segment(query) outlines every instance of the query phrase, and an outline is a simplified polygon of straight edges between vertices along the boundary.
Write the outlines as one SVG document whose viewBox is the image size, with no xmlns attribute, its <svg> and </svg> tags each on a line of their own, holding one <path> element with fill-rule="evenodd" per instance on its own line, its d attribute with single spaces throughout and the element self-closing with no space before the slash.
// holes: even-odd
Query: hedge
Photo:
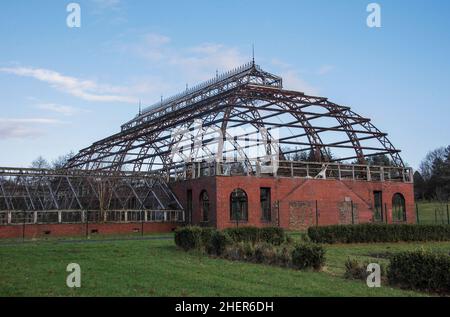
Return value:
<svg viewBox="0 0 450 317">
<path fill-rule="evenodd" d="M 394 254 L 391 258 L 387 273 L 390 284 L 397 285 L 405 288 L 430 291 L 441 293 L 450 293 L 450 256 L 446 254 L 437 253 L 426 251 L 410 251 Z"/>
<path fill-rule="evenodd" d="M 250 227 L 232 228 L 221 231 L 211 228 L 204 228 L 196 226 L 179 227 L 175 232 L 175 241 L 176 245 L 186 251 L 196 249 L 207 253 L 213 255 L 233 260 L 247 261 L 285 267 L 292 267 L 298 269 L 312 268 L 318 270 L 323 266 L 325 260 L 324 255 L 325 251 L 321 245 L 307 244 L 294 245 L 288 238 L 283 229 L 276 227 L 270 227 L 262 228 Z"/>
<path fill-rule="evenodd" d="M 263 228 L 251 227 L 242 227 L 225 229 L 219 237 L 217 234 L 218 230 L 209 227 L 187 226 L 179 228 L 175 231 L 175 244 L 184 250 L 199 249 L 203 249 L 213 253 L 222 252 L 227 243 L 230 243 L 230 240 L 234 242 L 249 242 L 253 244 L 263 242 L 275 245 L 280 245 L 289 239 L 282 228 L 276 227 L 267 227 Z M 219 242 L 225 245 L 223 246 L 218 246 Z M 217 241 L 219 238 L 221 242 Z M 214 250 L 209 250 L 211 248 Z"/>
<path fill-rule="evenodd" d="M 417 241 L 446 241 L 450 240 L 450 225 L 424 225 L 402 224 L 369 224 L 343 225 L 336 225 L 316 227 L 312 227 L 308 228 L 308 236 L 313 242 L 320 243 L 354 243 L 377 242 Z"/>
<path fill-rule="evenodd" d="M 317 244 L 308 243 L 306 244 L 300 244 L 296 246 L 292 252 L 292 264 L 295 268 L 299 269 L 312 268 L 316 270 L 320 270 L 325 263 L 325 251 L 322 246 Z"/>
<path fill-rule="evenodd" d="M 287 237 L 285 233 L 283 228 L 277 227 L 268 227 L 260 228 L 247 226 L 247 227 L 228 228 L 224 230 L 231 238 L 235 242 L 249 242 L 255 244 L 255 243 L 264 242 L 275 245 L 280 245 L 286 241 Z"/>
<path fill-rule="evenodd" d="M 219 231 L 215 230 L 210 237 L 209 241 L 208 242 L 206 250 L 208 254 L 212 254 L 214 255 L 221 256 L 224 252 L 227 246 L 231 244 L 232 242 L 231 238 L 226 233 Z"/>
<path fill-rule="evenodd" d="M 202 241 L 201 237 L 202 237 L 203 228 L 198 227 L 194 226 L 187 226 L 185 227 L 180 227 L 175 230 L 175 244 L 179 247 L 186 251 L 194 249 L 199 249 L 202 245 Z"/>
</svg>

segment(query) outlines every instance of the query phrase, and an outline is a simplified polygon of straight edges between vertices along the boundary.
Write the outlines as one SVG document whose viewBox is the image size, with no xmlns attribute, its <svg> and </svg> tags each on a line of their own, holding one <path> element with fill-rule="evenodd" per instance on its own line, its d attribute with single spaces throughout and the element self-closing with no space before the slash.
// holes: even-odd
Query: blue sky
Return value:
<svg viewBox="0 0 450 317">
<path fill-rule="evenodd" d="M 326 1 L 156 1 L 95 0 L 75 1 L 81 5 L 81 28 L 67 28 L 66 23 L 66 7 L 70 0 L 2 1 L 0 14 L 0 166 L 28 166 L 39 154 L 50 160 L 70 151 L 77 151 L 97 140 L 119 131 L 120 126 L 138 112 L 138 99 L 145 106 L 184 89 L 186 84 L 191 85 L 214 76 L 216 70 L 225 71 L 250 60 L 252 42 L 255 46 L 256 62 L 264 68 L 282 76 L 286 87 L 325 96 L 337 103 L 350 106 L 358 113 L 369 118 L 380 129 L 388 133 L 393 144 L 402 150 L 402 158 L 415 169 L 428 151 L 450 143 L 450 18 L 450 1 L 377 1 L 381 6 L 381 28 L 368 28 L 366 7 L 371 1 L 356 0 Z"/>
</svg>

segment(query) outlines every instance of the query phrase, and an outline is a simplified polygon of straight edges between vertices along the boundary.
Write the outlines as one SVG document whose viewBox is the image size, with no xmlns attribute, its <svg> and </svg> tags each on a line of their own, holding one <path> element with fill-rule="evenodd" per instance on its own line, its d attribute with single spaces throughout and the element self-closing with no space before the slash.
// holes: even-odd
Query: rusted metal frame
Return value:
<svg viewBox="0 0 450 317">
<path fill-rule="evenodd" d="M 145 155 L 138 159 L 143 160 L 151 157 L 153 155 Z M 131 159 L 133 160 L 129 160 L 125 163 L 127 163 L 129 164 L 134 162 L 138 160 L 136 159 Z M 164 154 L 168 154 L 171 152 L 165 151 L 164 152 L 160 152 L 160 154 L 158 155 Z M 104 166 L 106 167 L 99 168 L 99 170 L 106 169 L 110 167 L 108 166 Z M 214 124 L 214 122 L 212 123 L 207 123 L 203 124 L 206 126 L 207 124 L 208 126 Z M 116 154 L 117 153 L 113 153 L 108 155 L 109 156 Z M 219 123 L 222 120 L 218 120 Z M 141 146 L 140 144 L 139 146 Z M 136 147 L 138 147 L 137 145 Z M 132 148 L 134 148 L 133 146 Z"/>
<path fill-rule="evenodd" d="M 93 148 L 97 146 L 108 148 L 110 145 L 114 146 L 131 139 L 132 140 L 144 136 L 150 132 L 154 132 L 155 128 L 163 131 L 168 126 L 179 124 L 180 122 L 180 118 L 184 118 L 181 121 L 188 121 L 209 112 L 218 111 L 216 110 L 230 105 L 221 105 L 221 103 L 224 99 L 224 97 L 231 95 L 242 87 L 239 87 L 222 95 L 216 96 L 209 99 L 203 100 L 189 106 L 188 109 L 184 108 L 179 110 L 179 111 L 168 113 L 165 118 L 158 118 L 158 120 L 150 121 L 142 125 L 114 134 L 113 135 L 93 143 L 90 147 L 85 148 L 78 153 L 83 156 L 91 153 Z M 217 104 L 217 108 L 211 109 L 211 105 L 214 105 Z M 77 154 L 74 158 L 79 156 Z M 96 150 L 100 150 L 97 147 Z"/>
<path fill-rule="evenodd" d="M 66 176 L 66 180 L 74 196 L 74 197 L 76 200 L 80 209 L 83 209 L 83 207 L 74 188 L 68 176 Z M 71 202 L 70 207 L 72 204 Z"/>
<path fill-rule="evenodd" d="M 257 108 L 266 111 L 271 112 L 275 112 L 269 115 L 263 116 L 262 115 L 261 119 L 267 119 L 278 115 L 281 113 L 302 113 L 308 116 L 308 120 L 313 120 L 319 118 L 325 117 L 334 118 L 338 118 L 357 120 L 361 122 L 370 121 L 370 119 L 361 117 L 361 118 L 354 117 L 350 116 L 340 115 L 335 115 L 329 111 L 325 113 L 318 113 L 314 112 L 302 111 L 288 109 L 284 109 L 278 108 L 280 109 L 270 108 L 266 107 L 266 104 L 261 106 L 257 106 Z M 240 104 L 235 107 L 250 109 L 252 108 L 244 104 Z M 312 106 L 323 106 L 321 105 L 305 105 L 304 108 Z M 242 113 L 246 113 L 250 111 L 245 111 Z M 272 105 L 277 103 L 271 103 Z"/>
<path fill-rule="evenodd" d="M 356 156 L 350 156 L 352 157 L 339 158 L 329 160 L 332 162 L 347 161 L 345 160 L 355 159 L 358 157 Z M 366 158 L 367 157 L 382 155 L 387 154 L 391 154 L 391 152 L 389 151 L 383 151 L 385 152 L 373 153 L 365 154 Z M 398 151 L 400 150 L 395 150 Z"/>
<path fill-rule="evenodd" d="M 211 110 L 207 111 L 200 112 L 190 118 L 185 119 L 182 121 L 186 121 L 190 119 L 201 118 L 201 117 L 204 113 L 216 111 L 215 109 L 209 109 Z M 106 157 L 109 157 L 118 153 L 119 152 L 107 152 L 107 154 L 103 155 L 98 155 L 96 158 L 97 161 Z M 89 162 L 87 161 L 85 162 L 77 163 L 73 164 L 69 164 L 68 167 L 74 167 L 86 164 Z M 114 146 L 118 146 L 120 143 L 115 142 L 117 143 L 107 145 L 109 148 L 113 148 Z M 179 122 L 174 122 L 176 123 L 165 124 L 168 126 L 173 126 L 177 124 L 179 124 Z M 158 127 L 157 131 L 166 129 L 169 127 Z M 147 133 L 140 132 L 139 134 L 141 135 L 145 135 Z M 133 148 L 141 146 L 143 145 L 141 144 L 131 148 Z M 223 105 L 219 108 L 222 108 L 227 105 Z M 96 149 L 92 149 L 93 152 Z M 151 132 L 146 132 L 149 133 Z"/>
<path fill-rule="evenodd" d="M 295 118 L 296 118 L 298 123 L 300 123 L 302 128 L 308 133 L 308 138 L 311 143 L 323 143 L 319 135 L 315 133 L 314 128 L 310 128 L 311 125 L 305 115 L 298 113 L 290 114 Z M 295 103 L 289 99 L 277 98 L 278 101 L 277 104 L 278 107 L 283 108 L 282 105 L 283 105 L 289 109 L 301 109 L 301 107 L 305 107 L 305 105 L 300 106 Z M 322 147 L 315 147 L 314 152 L 318 160 L 321 160 L 322 156 L 326 155 L 326 153 L 322 153 Z M 261 98 L 261 96 L 253 96 L 253 98 L 261 99 L 265 100 L 265 98 Z M 266 99 L 272 100 L 274 99 L 272 91 L 272 95 Z M 307 103 L 312 103 L 309 99 Z"/>
<path fill-rule="evenodd" d="M 154 146 L 154 143 L 150 143 L 141 147 L 138 157 L 140 157 L 143 155 L 147 154 L 150 149 L 154 149 L 152 150 L 156 151 L 156 149 Z M 142 169 L 143 161 L 144 160 L 140 160 L 136 162 L 133 167 L 133 171 L 139 171 Z M 154 159 L 153 159 L 150 165 L 153 165 L 154 161 Z"/>
<path fill-rule="evenodd" d="M 59 204 L 54 194 L 53 190 L 49 181 L 48 177 L 42 177 L 42 179 L 40 180 L 44 181 L 45 184 L 49 191 L 50 197 L 55 207 L 59 210 Z"/>
<path fill-rule="evenodd" d="M 295 126 L 292 127 L 299 128 L 303 128 L 304 132 L 308 132 L 303 126 L 300 119 L 297 115 L 292 114 L 292 111 L 290 114 L 295 118 L 297 119 L 291 123 L 296 125 Z M 275 104 L 280 108 L 280 112 L 276 114 L 273 114 L 268 116 L 262 117 L 264 119 L 270 117 L 278 116 L 278 114 L 284 110 L 286 109 L 282 107 L 281 107 L 278 100 L 271 104 L 273 105 Z M 242 121 L 238 124 L 236 124 L 230 127 L 237 127 L 246 124 L 250 122 L 242 122 Z M 245 107 L 242 104 L 237 104 L 236 107 L 238 108 Z M 311 140 L 310 133 L 306 136 Z M 283 153 L 280 148 L 278 152 Z M 297 125 L 298 123 L 302 124 L 302 126 Z M 285 125 L 281 124 L 280 127 L 285 126 Z M 284 103 L 283 104 L 288 107 L 290 107 Z M 268 132 L 271 128 L 267 128 Z M 249 110 L 244 112 L 246 113 L 250 111 Z M 235 121 L 232 119 L 230 119 L 230 121 Z M 257 99 L 260 100 L 262 99 Z M 269 100 L 264 100 L 267 101 Z M 320 141 L 320 136 L 319 139 Z"/>
<path fill-rule="evenodd" d="M 338 117 L 334 118 L 340 123 L 342 127 L 344 127 L 348 129 L 346 132 L 349 139 L 352 143 L 359 162 L 364 163 L 365 161 L 364 154 L 361 148 L 360 142 L 358 137 L 350 124 L 348 119 L 342 118 L 336 118 Z M 328 102 L 323 106 L 331 112 L 331 110 L 329 109 L 337 110 L 338 105 Z M 348 113 L 348 110 L 343 111 Z M 357 124 L 360 124 L 359 120 Z M 355 119 L 354 122 L 356 121 Z"/>
<path fill-rule="evenodd" d="M 150 139 L 146 145 L 141 147 L 141 150 L 137 158 L 138 158 L 139 160 L 135 162 L 134 167 L 133 165 L 134 170 L 137 167 L 136 164 L 139 164 L 139 170 L 141 170 L 142 166 L 144 163 L 144 159 L 140 159 L 140 158 L 146 156 L 151 147 L 152 148 L 154 152 L 159 154 L 160 153 L 160 149 L 156 142 L 153 140 L 151 140 L 151 138 L 156 137 L 160 134 L 155 134 L 150 136 Z M 153 164 L 154 164 L 155 157 L 153 157 L 150 165 L 149 166 L 149 170 L 151 169 Z M 162 155 L 158 155 L 161 157 L 162 164 L 165 164 Z M 129 153 L 125 154 L 129 156 Z"/>
<path fill-rule="evenodd" d="M 345 129 L 341 129 L 341 126 L 328 127 L 310 126 L 313 128 L 319 130 L 321 130 L 321 132 L 330 131 L 341 132 L 354 131 L 357 133 L 368 134 L 372 134 L 374 133 L 366 130 L 357 130 Z M 279 123 L 265 122 L 266 125 L 269 125 L 276 128 L 281 127 L 302 128 L 304 128 L 303 127 L 295 125 L 296 124 Z M 243 120 L 233 119 L 229 119 L 229 121 L 234 122 L 238 122 L 246 124 L 247 124 L 251 122 L 246 122 Z M 359 123 L 349 123 L 354 125 Z M 313 143 L 313 142 L 310 144 L 321 144 L 319 143 Z"/>
<path fill-rule="evenodd" d="M 323 144 L 322 140 L 316 130 L 317 128 L 312 126 L 308 119 L 304 114 L 300 113 L 292 114 L 298 121 L 301 125 L 306 133 L 308 134 L 307 137 L 311 145 L 310 146 L 314 153 L 316 161 L 322 161 L 322 158 L 328 158 L 328 154 L 325 150 L 327 150 L 321 145 L 312 145 L 315 144 Z M 282 102 L 285 106 L 291 109 L 297 109 L 297 103 L 293 102 Z"/>
<path fill-rule="evenodd" d="M 383 134 L 377 138 L 378 140 L 390 153 L 389 153 L 395 165 L 399 167 L 405 167 L 405 165 L 402 159 L 398 153 L 402 151 L 396 149 L 387 137 L 387 134 Z M 380 131 L 379 129 L 374 126 L 371 122 L 365 122 L 360 124 L 369 131 L 373 131 L 374 130 L 379 133 Z M 350 110 L 349 111 L 350 113 L 355 116 L 359 116 L 358 114 Z"/>
<path fill-rule="evenodd" d="M 237 87 L 246 84 L 252 83 L 252 78 L 256 80 L 255 84 L 262 84 L 271 87 L 282 88 L 282 79 L 279 77 L 263 71 L 255 65 L 248 69 L 219 81 L 215 82 L 214 78 L 210 84 L 207 82 L 199 85 L 205 85 L 200 89 L 196 90 L 196 88 L 191 92 L 187 94 L 183 93 L 171 97 L 167 100 L 162 102 L 161 107 L 158 107 L 158 103 L 152 106 L 155 107 L 147 112 L 145 110 L 143 115 L 128 122 L 124 125 L 131 125 L 139 120 L 141 122 L 147 117 L 160 117 L 159 113 L 165 111 L 167 112 L 166 109 L 177 110 L 186 107 L 195 102 L 200 98 L 200 100 L 211 97 L 211 96 Z"/>
<path fill-rule="evenodd" d="M 35 207 L 33 199 L 31 195 L 30 190 L 29 190 L 27 181 L 25 180 L 24 182 L 24 186 L 26 190 L 28 196 L 31 204 L 32 210 L 36 210 L 36 207 Z"/>
<path fill-rule="evenodd" d="M 201 119 L 206 113 L 217 111 L 228 106 L 229 105 L 221 105 L 217 107 L 219 109 L 205 109 L 202 112 L 200 108 L 194 113 L 196 114 L 188 113 L 186 118 L 175 120 L 177 121 L 165 121 L 159 125 L 151 129 L 151 131 L 136 131 L 136 135 L 130 136 L 127 129 L 127 138 L 131 140 L 136 138 L 141 137 L 147 134 L 153 133 L 167 129 L 178 124 L 199 118 Z M 81 166 L 87 164 L 88 160 L 84 162 L 74 163 L 75 162 L 69 163 L 67 167 L 72 167 Z M 105 145 L 109 148 L 111 148 L 120 144 L 125 140 L 121 140 Z M 119 153 L 117 152 L 113 152 L 106 155 L 96 157 L 96 160 L 100 160 L 104 158 Z M 91 151 L 96 151 L 95 147 L 94 145 Z M 208 108 L 208 104 L 203 107 Z"/>
<path fill-rule="evenodd" d="M 129 184 L 128 185 L 129 187 L 132 191 L 134 195 L 139 202 L 141 206 L 140 207 L 139 209 L 143 209 L 144 207 L 144 201 L 142 201 L 136 192 L 134 188 L 134 187 Z M 127 201 L 128 203 L 129 198 Z"/>
<path fill-rule="evenodd" d="M 151 172 L 142 172 L 120 171 L 97 171 L 74 169 L 55 170 L 49 169 L 20 168 L 0 168 L 0 176 L 9 177 L 24 176 L 31 179 L 38 180 L 44 176 L 51 177 L 69 176 L 72 177 L 111 177 L 124 179 L 127 178 L 152 177 L 159 177 L 158 174 Z M 38 173 L 36 171 L 42 171 Z"/>
<path fill-rule="evenodd" d="M 340 110 L 339 111 L 342 109 L 344 109 L 342 107 L 339 108 Z M 322 100 L 325 100 L 325 99 L 322 99 Z M 362 117 L 361 117 L 362 118 Z M 308 118 L 309 119 L 309 118 Z M 363 119 L 362 120 L 363 120 Z M 383 143 L 382 143 L 383 144 Z"/>
<path fill-rule="evenodd" d="M 55 190 L 56 193 L 59 200 L 60 206 L 62 210 L 69 210 L 74 208 L 72 206 L 77 204 L 75 195 L 72 192 L 71 196 L 69 193 L 71 192 L 70 185 L 67 183 L 68 186 L 61 189 Z M 62 176 L 58 178 L 64 179 L 66 178 Z M 65 195 L 63 196 L 61 200 L 61 195 Z"/>
<path fill-rule="evenodd" d="M 302 128 L 303 130 L 303 127 L 295 125 L 299 122 L 297 120 L 286 123 L 279 123 L 281 124 L 275 123 L 271 123 L 271 125 L 278 125 L 281 127 L 286 126 L 290 126 L 294 128 Z M 327 128 L 323 127 L 322 128 L 316 127 L 315 126 L 317 133 L 328 131 L 328 129 L 333 129 L 333 128 L 337 129 L 341 127 L 341 125 L 337 126 Z M 231 127 L 236 127 L 247 124 L 245 123 L 247 122 L 240 122 L 240 123 L 230 126 Z M 354 122 L 349 125 L 355 125 L 360 124 L 360 122 Z M 290 137 L 285 137 L 285 139 L 294 138 L 294 136 L 288 136 Z M 298 135 L 298 137 L 301 136 L 307 136 L 306 132 L 305 134 Z M 366 131 L 362 131 L 362 133 L 367 133 Z M 269 130 L 272 128 L 270 127 L 267 129 Z"/>
<path fill-rule="evenodd" d="M 150 191 L 155 198 L 162 209 L 166 209 L 166 207 L 159 198 L 156 194 L 153 189 L 157 183 L 159 186 L 161 182 L 156 182 L 150 185 L 148 183 L 146 179 L 144 179 L 144 181 L 150 189 Z M 177 200 L 178 206 L 178 207 L 180 207 L 181 206 Z"/>
<path fill-rule="evenodd" d="M 0 187 L 2 191 L 5 202 L 6 207 L 11 210 L 12 209 L 9 201 L 8 200 L 8 196 L 4 187 L 3 182 L 3 177 L 0 176 Z"/>
<path fill-rule="evenodd" d="M 257 131 L 255 132 L 260 134 L 264 139 L 265 137 L 265 142 L 263 141 L 265 145 L 266 149 L 266 154 L 269 155 L 272 153 L 272 141 L 273 139 L 268 129 L 266 129 L 264 122 L 258 110 L 257 106 L 253 105 L 254 100 L 248 102 L 252 103 L 253 107 L 249 107 L 250 112 L 253 116 L 248 116 L 246 113 L 244 118 L 242 113 L 233 114 L 232 118 L 233 117 L 240 117 L 245 120 L 245 118 L 252 118 L 257 122 L 255 123 L 249 123 L 254 126 Z M 261 127 L 264 130 L 267 135 L 267 136 L 262 135 Z M 278 152 L 281 153 L 281 148 L 277 148 Z M 239 108 L 239 105 L 238 107 L 234 107 L 233 110 L 237 108 Z M 270 137 L 270 141 L 269 143 L 269 139 Z"/>
<path fill-rule="evenodd" d="M 247 121 L 246 121 L 242 124 L 247 124 L 249 122 Z M 356 124 L 355 122 L 354 124 Z M 297 127 L 296 125 L 295 127 Z M 365 132 L 364 130 L 363 132 Z M 280 124 L 280 126 L 281 126 L 281 125 Z"/>
<path fill-rule="evenodd" d="M 170 150 L 166 150 L 164 151 L 163 151 L 158 154 L 148 154 L 140 158 L 141 159 L 147 159 L 152 157 L 161 155 L 161 154 L 165 155 L 170 154 Z M 128 163 L 132 163 L 139 159 L 133 159 L 128 161 L 126 162 Z M 233 144 L 235 150 L 240 151 L 238 147 L 237 147 Z M 245 153 L 243 151 L 242 153 L 243 157 L 247 157 Z M 102 168 L 106 168 L 108 167 L 104 167 Z"/>
<path fill-rule="evenodd" d="M 13 193 L 13 195 L 15 191 L 21 189 L 20 191 L 20 195 L 18 196 L 12 196 L 16 198 L 16 199 L 23 198 L 23 200 L 27 209 L 25 210 L 30 210 L 30 204 L 28 203 L 26 195 L 22 194 L 23 190 L 22 188 L 24 187 L 21 181 L 22 180 L 22 176 L 17 176 L 15 179 L 15 189 Z"/>
<path fill-rule="evenodd" d="M 37 185 L 34 191 L 34 195 L 37 199 L 41 207 L 41 210 L 45 210 L 47 208 L 42 200 L 40 192 L 40 187 L 42 187 L 42 185 L 40 181 L 40 179 L 38 179 L 37 181 L 36 179 Z M 33 176 L 33 178 L 35 177 L 37 176 Z M 46 176 L 41 176 L 44 177 Z"/>
<path fill-rule="evenodd" d="M 353 149 L 354 149 L 354 145 L 337 145 L 323 144 L 323 146 L 333 148 Z M 361 146 L 361 148 L 366 150 L 383 151 L 386 149 L 379 147 L 377 147 Z M 284 142 L 281 144 L 301 145 L 307 146 L 310 143 L 302 142 Z M 287 154 L 309 150 L 310 149 L 299 149 L 297 150 L 292 150 L 286 151 L 283 153 Z"/>
</svg>

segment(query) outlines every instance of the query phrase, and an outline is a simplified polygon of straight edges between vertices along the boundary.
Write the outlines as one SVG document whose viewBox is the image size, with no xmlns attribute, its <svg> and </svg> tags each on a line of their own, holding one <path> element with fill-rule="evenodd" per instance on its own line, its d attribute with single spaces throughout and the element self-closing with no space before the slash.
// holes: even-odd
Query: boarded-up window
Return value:
<svg viewBox="0 0 450 317">
<path fill-rule="evenodd" d="M 356 204 L 351 201 L 346 201 L 342 202 L 339 202 L 337 208 L 338 206 L 339 218 L 339 224 L 354 224 L 358 223 L 359 218 L 357 204 Z"/>
<path fill-rule="evenodd" d="M 310 226 L 314 225 L 314 206 L 313 202 L 309 201 L 289 201 L 289 228 L 295 230 L 300 230 L 308 228 Z"/>
</svg>

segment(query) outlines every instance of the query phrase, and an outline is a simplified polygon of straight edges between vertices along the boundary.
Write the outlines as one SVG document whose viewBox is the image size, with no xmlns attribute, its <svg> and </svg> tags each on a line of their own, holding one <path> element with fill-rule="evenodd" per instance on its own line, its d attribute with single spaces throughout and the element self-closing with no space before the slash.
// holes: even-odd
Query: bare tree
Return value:
<svg viewBox="0 0 450 317">
<path fill-rule="evenodd" d="M 59 157 L 52 161 L 52 167 L 55 169 L 62 169 L 67 163 L 75 154 L 73 151 L 70 152 L 64 155 L 59 156 Z"/>
<path fill-rule="evenodd" d="M 48 169 L 51 167 L 49 163 L 46 159 L 41 156 L 39 156 L 33 161 L 32 162 L 30 166 L 31 168 L 44 169 Z"/>
</svg>

